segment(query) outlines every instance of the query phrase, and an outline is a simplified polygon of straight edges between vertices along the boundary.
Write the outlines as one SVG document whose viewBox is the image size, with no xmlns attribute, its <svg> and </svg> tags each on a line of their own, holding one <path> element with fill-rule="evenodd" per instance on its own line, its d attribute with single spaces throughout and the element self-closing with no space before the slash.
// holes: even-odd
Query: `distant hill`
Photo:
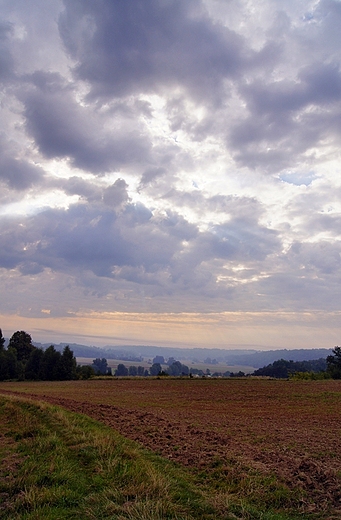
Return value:
<svg viewBox="0 0 341 520">
<path fill-rule="evenodd" d="M 123 360 L 130 361 L 140 361 L 142 360 L 141 356 L 125 350 L 122 350 L 122 348 L 114 349 L 110 349 L 93 346 L 88 346 L 79 344 L 71 343 L 61 343 L 57 344 L 53 344 L 56 350 L 61 351 L 68 345 L 73 352 L 76 357 L 101 358 L 105 357 L 106 358 Z M 41 343 L 33 342 L 35 346 L 45 349 L 49 347 L 52 343 Z"/>
<path fill-rule="evenodd" d="M 198 362 L 206 362 L 207 359 L 231 365 L 244 365 L 259 368 L 274 362 L 279 359 L 298 361 L 307 361 L 321 358 L 325 358 L 331 353 L 331 349 L 296 349 L 292 350 L 286 349 L 279 350 L 259 351 L 252 349 L 239 350 L 194 348 L 193 349 L 187 348 L 168 348 L 152 346 L 122 346 L 121 349 L 128 352 L 134 352 L 140 356 L 153 358 L 157 355 L 161 355 L 166 358 L 173 357 L 176 359 L 186 359 Z M 107 347 L 107 353 L 114 353 L 115 349 L 112 347 Z"/>
<path fill-rule="evenodd" d="M 82 344 L 62 343 L 56 344 L 54 343 L 41 343 L 33 341 L 32 343 L 37 347 L 45 349 L 49 347 L 52 344 L 53 344 L 56 350 L 61 351 L 68 345 L 73 352 L 76 357 L 105 357 L 106 353 L 104 349 L 98 347 L 92 346 L 80 345 Z"/>
<path fill-rule="evenodd" d="M 148 358 L 152 359 L 158 355 L 168 358 L 173 357 L 178 360 L 185 359 L 195 362 L 205 362 L 214 364 L 218 362 L 233 365 L 242 365 L 256 368 L 260 368 L 270 364 L 277 360 L 282 359 L 289 361 L 308 361 L 326 357 L 331 353 L 332 349 L 288 349 L 261 351 L 254 349 L 233 350 L 223 349 L 193 348 L 179 348 L 139 345 L 135 345 L 107 346 L 103 348 L 72 343 L 62 343 L 54 345 L 56 349 L 61 351 L 68 344 L 76 357 L 102 358 L 123 360 L 140 362 L 144 358 Z M 34 342 L 35 345 L 44 348 L 50 347 L 50 343 L 40 343 Z"/>
</svg>

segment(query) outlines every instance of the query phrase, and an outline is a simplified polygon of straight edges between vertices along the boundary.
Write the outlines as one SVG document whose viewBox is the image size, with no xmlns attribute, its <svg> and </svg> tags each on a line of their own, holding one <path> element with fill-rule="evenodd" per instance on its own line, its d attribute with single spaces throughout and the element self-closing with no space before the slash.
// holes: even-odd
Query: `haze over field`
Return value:
<svg viewBox="0 0 341 520">
<path fill-rule="evenodd" d="M 341 1 L 205 0 L 0 0 L 0 68 L 1 96 L 0 173 L 0 327 L 8 338 L 16 330 L 27 330 L 35 341 L 74 342 L 102 345 L 139 344 L 232 348 L 330 348 L 340 342 L 341 293 L 340 231 L 341 215 L 340 142 L 341 130 Z"/>
</svg>

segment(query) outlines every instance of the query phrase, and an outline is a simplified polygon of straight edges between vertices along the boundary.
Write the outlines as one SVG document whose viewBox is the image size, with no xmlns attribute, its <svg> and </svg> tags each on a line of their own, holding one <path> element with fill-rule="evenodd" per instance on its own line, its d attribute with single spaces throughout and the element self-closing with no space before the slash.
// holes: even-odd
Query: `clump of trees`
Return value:
<svg viewBox="0 0 341 520">
<path fill-rule="evenodd" d="M 327 356 L 326 362 L 327 364 L 327 371 L 333 379 L 341 379 L 341 347 L 339 346 L 335 346 L 333 350 L 331 355 Z"/>
<path fill-rule="evenodd" d="M 179 361 L 174 360 L 174 358 L 170 358 L 167 363 L 165 363 L 163 356 L 156 356 L 153 360 L 153 362 L 149 369 L 149 370 L 141 366 L 134 366 L 134 365 L 127 367 L 123 364 L 119 364 L 116 369 L 114 373 L 115 376 L 138 376 L 142 377 L 153 376 L 186 376 L 190 375 L 190 371 L 187 365 L 183 364 Z M 161 363 L 163 364 L 167 364 L 169 366 L 164 370 L 162 367 Z"/>
<path fill-rule="evenodd" d="M 265 376 L 277 378 L 287 378 L 294 375 L 296 373 L 320 372 L 324 372 L 327 368 L 326 359 L 320 358 L 321 359 L 306 361 L 296 361 L 280 359 L 266 366 L 255 371 L 252 375 L 259 376 Z"/>
<path fill-rule="evenodd" d="M 266 366 L 255 371 L 252 375 L 259 376 L 265 376 L 277 378 L 287 378 L 292 377 L 296 379 L 326 379 L 330 378 L 335 379 L 341 379 L 341 347 L 337 346 L 332 349 L 332 354 L 324 358 L 320 358 L 316 360 L 304 361 L 289 361 L 282 359 L 276 361 Z"/>
<path fill-rule="evenodd" d="M 93 362 L 91 366 L 93 370 L 96 375 L 112 375 L 111 370 L 111 369 L 108 365 L 107 360 L 104 358 L 96 358 Z"/>
<path fill-rule="evenodd" d="M 23 331 L 18 331 L 14 333 L 10 339 L 8 346 L 5 349 L 5 341 L 0 328 L 0 380 L 16 379 L 21 380 L 69 380 L 83 378 L 87 370 L 83 370 L 83 367 L 77 367 L 76 359 L 68 345 L 64 348 L 62 353 L 56 350 L 53 345 L 44 350 L 33 345 L 31 336 L 27 333 Z"/>
</svg>

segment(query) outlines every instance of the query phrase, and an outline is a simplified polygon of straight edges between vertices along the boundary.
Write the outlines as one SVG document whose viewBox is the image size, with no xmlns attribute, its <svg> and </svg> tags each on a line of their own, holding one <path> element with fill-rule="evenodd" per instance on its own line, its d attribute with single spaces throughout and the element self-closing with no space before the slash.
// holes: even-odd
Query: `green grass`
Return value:
<svg viewBox="0 0 341 520">
<path fill-rule="evenodd" d="M 236 466 L 235 474 L 225 474 L 218 460 L 215 469 L 211 474 L 194 475 L 175 464 L 141 448 L 135 443 L 124 438 L 111 429 L 85 416 L 68 412 L 61 408 L 24 399 L 0 397 L 0 518 L 7 520 L 118 519 L 151 520 L 232 519 L 283 520 L 302 518 L 300 515 L 281 513 L 288 501 L 287 490 L 281 488 L 274 480 L 248 473 L 248 469 Z"/>
<path fill-rule="evenodd" d="M 1 419 L 0 434 L 6 441 L 6 447 L 1 449 L 2 460 L 0 467 L 0 517 L 4 519 L 56 520 L 65 519 L 188 519 L 196 518 L 211 519 L 217 518 L 217 511 L 205 499 L 203 495 L 176 466 L 152 454 L 138 448 L 136 444 L 125 439 L 106 427 L 84 416 L 67 412 L 59 408 L 17 399 L 0 399 L 0 415 Z M 12 460 L 16 455 L 16 465 Z"/>
</svg>

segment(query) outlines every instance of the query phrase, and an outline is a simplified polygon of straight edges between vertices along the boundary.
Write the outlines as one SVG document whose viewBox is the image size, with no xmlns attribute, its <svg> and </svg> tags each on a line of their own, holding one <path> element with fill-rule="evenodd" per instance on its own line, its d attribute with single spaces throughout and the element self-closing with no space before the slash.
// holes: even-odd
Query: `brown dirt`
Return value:
<svg viewBox="0 0 341 520">
<path fill-rule="evenodd" d="M 298 382 L 251 380 L 146 380 L 137 379 L 123 380 L 113 379 L 84 382 L 0 384 L 0 393 L 15 392 L 21 395 L 59 405 L 72 411 L 85 414 L 110 426 L 125 436 L 138 442 L 143 446 L 196 471 L 201 470 L 213 474 L 217 465 L 228 472 L 232 465 L 240 471 L 257 471 L 264 475 L 273 475 L 290 489 L 306 492 L 306 503 L 302 503 L 302 511 L 324 511 L 331 507 L 337 516 L 329 518 L 341 518 L 341 482 L 340 478 L 341 446 L 340 440 L 341 420 L 341 381 Z"/>
</svg>

